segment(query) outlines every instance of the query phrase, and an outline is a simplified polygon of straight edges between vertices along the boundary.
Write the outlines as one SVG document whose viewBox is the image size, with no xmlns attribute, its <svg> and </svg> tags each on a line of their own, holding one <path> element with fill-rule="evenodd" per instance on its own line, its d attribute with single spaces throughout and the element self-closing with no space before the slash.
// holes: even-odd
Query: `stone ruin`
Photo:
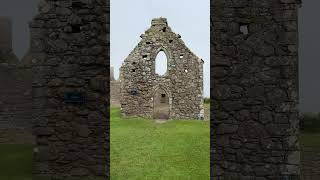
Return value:
<svg viewBox="0 0 320 180">
<path fill-rule="evenodd" d="M 111 66 L 110 69 L 110 105 L 112 106 L 119 107 L 120 105 L 120 79 L 116 80 L 114 76 L 114 67 Z"/>
<path fill-rule="evenodd" d="M 30 25 L 31 31 L 31 45 L 30 52 L 32 59 L 33 83 L 32 82 L 33 114 L 34 125 L 33 129 L 36 139 L 34 151 L 34 178 L 57 179 L 71 178 L 76 179 L 85 179 L 96 178 L 105 179 L 109 173 L 108 166 L 109 148 L 109 104 L 108 100 L 109 92 L 109 51 L 108 47 L 109 5 L 106 0 L 41 0 L 39 6 L 39 12 L 34 18 Z"/>
<path fill-rule="evenodd" d="M 12 23 L 10 18 L 4 17 L 0 17 L 0 143 L 33 143 L 32 128 L 32 115 L 31 78 L 31 66 L 19 60 L 13 52 L 12 45 Z"/>
<path fill-rule="evenodd" d="M 141 35 L 142 39 L 134 49 L 124 61 L 120 69 L 121 97 L 120 101 L 121 105 L 122 115 L 126 117 L 131 116 L 140 116 L 149 118 L 182 119 L 202 119 L 204 114 L 203 103 L 203 60 L 199 58 L 190 51 L 181 39 L 180 35 L 173 32 L 168 25 L 166 18 L 157 18 L 152 20 L 150 28 Z M 156 57 L 160 51 L 165 53 L 167 57 L 167 72 L 163 75 L 156 74 Z"/>
<path fill-rule="evenodd" d="M 298 140 L 299 127 L 298 112 L 298 18 L 299 0 L 261 0 L 257 1 L 241 0 L 232 1 L 226 0 L 216 0 L 211 3 L 212 67 L 212 110 L 214 117 L 211 121 L 211 153 L 211 163 L 212 171 L 211 178 L 219 180 L 253 179 L 260 180 L 300 180 L 300 152 Z"/>
<path fill-rule="evenodd" d="M 12 45 L 12 23 L 10 18 L 6 17 L 0 17 L 0 62 L 2 65 L 17 65 L 19 61 L 17 57 L 13 52 Z"/>
</svg>

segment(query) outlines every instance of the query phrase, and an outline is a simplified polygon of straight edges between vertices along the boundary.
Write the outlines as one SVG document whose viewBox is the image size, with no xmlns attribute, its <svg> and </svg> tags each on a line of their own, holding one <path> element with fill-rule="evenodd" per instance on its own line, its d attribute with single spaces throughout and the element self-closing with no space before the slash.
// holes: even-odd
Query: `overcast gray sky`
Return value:
<svg viewBox="0 0 320 180">
<path fill-rule="evenodd" d="M 112 42 L 112 61 L 122 61 L 137 43 L 139 39 L 140 34 L 150 26 L 150 22 L 153 17 L 164 16 L 168 18 L 169 24 L 174 31 L 182 35 L 182 38 L 194 53 L 207 62 L 209 59 L 206 54 L 205 46 L 207 33 L 206 32 L 208 27 L 203 29 L 198 26 L 202 24 L 209 23 L 209 21 L 204 14 L 208 14 L 209 10 L 208 4 L 208 0 L 194 0 L 194 4 L 189 0 L 144 0 L 147 2 L 143 4 L 143 0 L 124 0 L 112 0 L 111 8 L 112 18 L 112 31 L 111 40 L 113 41 L 113 29 L 118 27 L 123 27 L 126 33 L 122 34 L 124 41 L 120 42 Z M 300 97 L 301 111 L 311 111 L 316 112 L 320 111 L 320 55 L 319 51 L 320 35 L 320 24 L 317 20 L 320 15 L 319 6 L 320 8 L 320 1 L 314 0 L 303 0 L 303 6 L 300 10 Z M 29 46 L 29 32 L 27 22 L 31 20 L 36 11 L 36 0 L 0 0 L 0 16 L 10 16 L 13 20 L 13 42 L 14 50 L 20 59 L 25 54 Z M 124 52 L 116 52 L 113 48 L 121 46 L 118 50 Z M 203 4 L 207 5 L 204 8 Z M 208 89 L 205 93 L 208 94 Z"/>
</svg>

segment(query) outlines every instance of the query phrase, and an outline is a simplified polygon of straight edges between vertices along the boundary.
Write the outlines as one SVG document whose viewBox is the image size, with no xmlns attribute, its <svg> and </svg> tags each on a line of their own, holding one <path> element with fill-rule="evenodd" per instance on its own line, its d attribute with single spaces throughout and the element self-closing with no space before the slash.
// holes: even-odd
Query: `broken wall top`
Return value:
<svg viewBox="0 0 320 180">
<path fill-rule="evenodd" d="M 147 52 L 150 48 L 154 50 L 157 50 L 151 55 L 158 55 L 156 54 L 160 51 L 159 50 L 165 51 L 165 52 L 168 57 L 169 60 L 171 58 L 170 54 L 174 53 L 176 51 L 184 51 L 191 55 L 194 58 L 189 58 L 190 60 L 194 59 L 198 60 L 197 63 L 202 63 L 203 65 L 203 60 L 201 59 L 196 55 L 189 49 L 181 38 L 181 35 L 176 33 L 172 31 L 171 27 L 169 26 L 166 18 L 160 17 L 161 18 L 156 18 L 152 19 L 151 23 L 151 27 L 149 28 L 140 36 L 142 39 L 139 43 L 125 60 L 125 62 L 130 61 L 134 61 L 132 60 L 136 59 L 131 57 L 136 53 Z M 157 47 L 154 45 L 157 44 Z"/>
</svg>

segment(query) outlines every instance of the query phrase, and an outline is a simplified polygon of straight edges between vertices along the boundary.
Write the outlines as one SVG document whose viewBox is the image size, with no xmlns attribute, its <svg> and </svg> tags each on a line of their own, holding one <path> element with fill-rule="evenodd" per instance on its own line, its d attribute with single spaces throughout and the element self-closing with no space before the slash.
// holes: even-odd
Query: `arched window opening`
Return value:
<svg viewBox="0 0 320 180">
<path fill-rule="evenodd" d="M 164 75 L 167 71 L 167 62 L 168 62 L 166 54 L 162 51 L 160 51 L 157 56 L 156 58 L 155 69 L 157 74 L 160 75 Z"/>
</svg>

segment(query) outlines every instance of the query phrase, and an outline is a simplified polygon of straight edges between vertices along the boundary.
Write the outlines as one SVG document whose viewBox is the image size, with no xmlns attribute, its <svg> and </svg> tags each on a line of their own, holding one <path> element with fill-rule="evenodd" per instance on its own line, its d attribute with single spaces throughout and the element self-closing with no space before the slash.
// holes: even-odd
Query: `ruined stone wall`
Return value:
<svg viewBox="0 0 320 180">
<path fill-rule="evenodd" d="M 212 44 L 212 94 L 213 103 L 211 104 L 214 117 L 211 124 L 212 128 L 212 156 L 211 164 L 213 168 L 211 176 L 215 179 L 263 179 L 267 180 L 282 179 L 300 179 L 300 154 L 298 144 L 298 111 L 297 107 L 298 101 L 298 29 L 297 16 L 298 6 L 296 0 L 268 0 L 256 1 L 240 0 L 234 1 L 216 0 L 211 2 Z"/>
<path fill-rule="evenodd" d="M 63 177 L 73 177 L 77 179 L 90 179 L 90 177 L 105 179 L 108 173 L 108 146 L 109 124 L 108 120 L 109 112 L 108 103 L 109 87 L 109 64 L 108 43 L 109 3 L 104 0 L 92 0 L 88 1 L 72 0 L 41 0 L 39 7 L 39 14 L 35 16 L 31 25 L 31 53 L 33 57 L 33 116 L 35 123 L 33 128 L 36 139 L 36 147 L 34 151 L 34 177 L 55 177 L 59 179 Z"/>
<path fill-rule="evenodd" d="M 120 106 L 120 81 L 111 81 L 110 84 L 110 102 L 112 106 Z"/>
<path fill-rule="evenodd" d="M 154 96 L 158 90 L 162 90 L 166 92 L 169 98 L 170 108 L 170 118 L 190 118 L 197 119 L 203 116 L 203 104 L 202 100 L 203 90 L 203 61 L 200 59 L 189 50 L 181 39 L 180 35 L 174 33 L 168 25 L 165 18 L 152 19 L 152 25 L 145 33 L 141 35 L 142 40 L 139 43 L 125 60 L 121 68 L 121 100 L 122 114 L 125 116 L 134 116 L 153 117 L 153 112 Z M 168 60 L 167 71 L 165 75 L 161 76 L 155 73 L 155 61 L 157 54 L 162 50 L 166 55 Z"/>
<path fill-rule="evenodd" d="M 116 80 L 114 76 L 114 67 L 111 66 L 110 69 L 110 105 L 113 106 L 120 106 L 120 79 Z"/>
<path fill-rule="evenodd" d="M 15 143 L 19 142 L 28 143 L 32 143 L 31 137 L 32 118 L 31 113 L 32 115 L 31 81 L 31 74 L 30 67 L 21 64 L 16 56 L 13 52 L 12 45 L 12 27 L 11 20 L 8 18 L 0 17 L 0 143 Z"/>
<path fill-rule="evenodd" d="M 32 123 L 32 115 L 31 117 L 32 110 L 31 83 L 32 83 L 30 70 L 26 69 L 22 67 L 5 65 L 1 64 L 0 67 L 0 82 L 1 86 L 0 91 L 0 128 L 27 128 L 31 131 Z"/>
<path fill-rule="evenodd" d="M 112 65 L 110 68 L 110 81 L 115 81 L 114 72 L 114 68 Z"/>
<path fill-rule="evenodd" d="M 13 52 L 12 45 L 12 22 L 10 18 L 6 17 L 0 17 L 0 64 L 4 64 L 3 63 L 12 65 L 16 64 L 15 65 L 19 62 L 17 57 L 16 56 Z"/>
<path fill-rule="evenodd" d="M 6 17 L 0 17 L 0 48 L 1 50 L 6 49 L 12 49 L 12 22 L 10 18 Z"/>
</svg>

